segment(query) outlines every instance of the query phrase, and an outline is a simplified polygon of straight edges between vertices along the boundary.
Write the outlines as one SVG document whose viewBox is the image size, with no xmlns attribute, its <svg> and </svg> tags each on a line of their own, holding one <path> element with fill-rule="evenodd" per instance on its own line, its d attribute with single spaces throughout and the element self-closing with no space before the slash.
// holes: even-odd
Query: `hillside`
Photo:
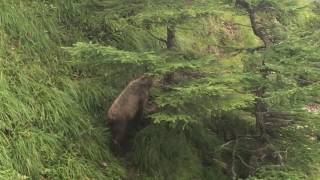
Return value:
<svg viewBox="0 0 320 180">
<path fill-rule="evenodd" d="M 71 0 L 67 1 L 49 0 L 1 0 L 0 5 L 0 179 L 167 179 L 171 180 L 214 179 L 320 179 L 319 113 L 320 95 L 320 54 L 319 50 L 320 6 L 317 2 L 302 0 L 291 1 L 229 0 L 196 1 L 184 0 L 175 1 L 167 0 Z M 145 117 L 149 124 L 132 134 L 129 140 L 131 145 L 127 153 L 120 156 L 111 151 L 112 133 L 107 123 L 106 112 L 114 100 L 130 81 L 144 73 L 156 78 L 160 85 L 152 87 L 150 98 L 160 107 L 157 113 Z"/>
</svg>

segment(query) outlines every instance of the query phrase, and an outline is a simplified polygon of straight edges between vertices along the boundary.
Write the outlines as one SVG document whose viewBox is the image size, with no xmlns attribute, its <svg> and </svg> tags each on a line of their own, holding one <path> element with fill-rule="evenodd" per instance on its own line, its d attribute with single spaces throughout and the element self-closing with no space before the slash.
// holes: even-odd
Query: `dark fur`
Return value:
<svg viewBox="0 0 320 180">
<path fill-rule="evenodd" d="M 148 101 L 149 91 L 152 85 L 152 78 L 147 76 L 142 76 L 130 82 L 127 86 L 116 99 L 111 106 L 108 111 L 107 116 L 108 123 L 111 128 L 112 132 L 112 136 L 113 144 L 120 147 L 124 144 L 127 138 L 130 129 L 134 129 L 137 124 L 137 121 L 143 118 L 143 110 L 146 105 Z"/>
</svg>

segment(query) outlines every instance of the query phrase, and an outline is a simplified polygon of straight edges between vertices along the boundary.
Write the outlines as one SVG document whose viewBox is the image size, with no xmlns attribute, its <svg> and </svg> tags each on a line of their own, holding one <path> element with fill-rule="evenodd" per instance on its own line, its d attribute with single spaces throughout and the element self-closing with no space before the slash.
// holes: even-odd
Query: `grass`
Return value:
<svg viewBox="0 0 320 180">
<path fill-rule="evenodd" d="M 109 133 L 102 115 L 106 104 L 103 97 L 108 90 L 103 88 L 102 84 L 91 86 L 94 82 L 73 81 L 69 75 L 70 70 L 65 63 L 68 58 L 60 48 L 63 44 L 63 36 L 68 33 L 61 22 L 62 12 L 57 10 L 56 4 L 37 1 L 14 1 L 1 1 L 0 11 L 0 100 L 0 153 L 0 179 L 39 179 L 43 178 L 54 179 L 121 179 L 125 173 L 119 161 L 114 158 L 108 147 L 109 143 Z M 78 35 L 78 39 L 82 39 L 80 29 Z"/>
<path fill-rule="evenodd" d="M 61 47 L 67 47 L 79 41 L 97 41 L 102 40 L 106 44 L 126 50 L 146 51 L 151 49 L 157 51 L 164 45 L 153 39 L 140 29 L 130 26 L 125 22 L 113 20 L 109 21 L 90 13 L 92 9 L 83 11 L 83 7 L 89 7 L 86 1 L 72 0 L 64 2 L 56 0 L 1 0 L 0 5 L 0 179 L 125 179 L 128 170 L 125 163 L 113 156 L 109 149 L 110 139 L 110 132 L 106 125 L 104 116 L 105 110 L 119 90 L 137 69 L 131 68 L 125 69 L 127 77 L 109 77 L 107 70 L 98 65 L 95 70 L 86 65 L 93 61 L 85 62 L 70 62 L 70 58 Z M 129 158 L 136 167 L 132 170 L 142 174 L 140 179 L 221 179 L 225 177 L 221 172 L 221 167 L 203 165 L 204 160 L 219 159 L 218 148 L 221 144 L 216 135 L 203 127 L 184 132 L 161 125 L 152 125 L 138 133 L 134 140 L 134 146 Z M 219 11 L 218 16 L 200 20 L 208 24 L 203 27 L 193 25 L 198 21 L 192 21 L 183 25 L 179 26 L 177 34 L 180 48 L 189 51 L 196 51 L 200 54 L 213 53 L 219 60 L 216 65 L 208 67 L 208 71 L 221 72 L 230 75 L 237 74 L 243 69 L 241 60 L 247 58 L 244 53 L 232 56 L 215 45 L 224 43 L 226 47 L 256 47 L 261 43 L 247 26 L 249 22 L 247 15 L 240 15 L 229 9 L 225 11 Z M 263 177 L 273 173 L 274 177 L 288 177 L 293 174 L 298 178 L 304 177 L 306 171 L 293 161 L 288 163 L 289 167 L 299 171 L 295 175 L 290 168 L 286 171 L 262 170 L 259 175 Z M 299 161 L 303 161 L 304 148 L 291 151 L 292 157 L 297 156 Z M 154 29 L 159 36 L 165 34 L 163 29 Z M 315 168 L 313 177 L 318 177 L 319 169 Z M 289 141 L 278 143 L 290 146 L 294 146 Z M 307 163 L 312 164 L 311 157 L 317 157 L 315 152 L 310 158 Z M 318 150 L 318 146 L 311 143 L 310 147 Z M 113 24 L 114 29 L 103 29 Z M 248 123 L 253 123 L 252 118 L 248 117 Z M 196 27 L 191 31 L 188 27 Z M 208 38 L 209 30 L 212 35 Z M 117 74 L 122 74 L 120 70 Z"/>
</svg>

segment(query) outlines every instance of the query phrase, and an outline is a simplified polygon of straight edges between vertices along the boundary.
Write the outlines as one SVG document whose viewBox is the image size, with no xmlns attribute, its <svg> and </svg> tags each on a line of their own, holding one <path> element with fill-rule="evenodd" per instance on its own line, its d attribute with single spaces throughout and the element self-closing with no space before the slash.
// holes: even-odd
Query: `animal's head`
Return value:
<svg viewBox="0 0 320 180">
<path fill-rule="evenodd" d="M 148 88 L 151 88 L 153 84 L 153 77 L 149 75 L 144 75 L 140 76 L 137 80 L 139 80 L 139 81 L 141 84 L 142 85 Z"/>
</svg>

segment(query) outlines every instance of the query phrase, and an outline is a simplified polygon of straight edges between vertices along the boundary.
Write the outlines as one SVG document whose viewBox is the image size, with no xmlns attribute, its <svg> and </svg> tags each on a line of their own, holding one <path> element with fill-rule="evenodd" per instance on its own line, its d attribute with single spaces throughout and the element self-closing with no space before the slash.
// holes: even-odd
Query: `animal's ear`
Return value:
<svg viewBox="0 0 320 180">
<path fill-rule="evenodd" d="M 140 79 L 142 83 L 143 84 L 149 87 L 151 87 L 153 83 L 153 77 L 148 75 L 142 75 L 140 78 Z"/>
<path fill-rule="evenodd" d="M 152 81 L 153 79 L 154 78 L 150 75 L 145 75 L 145 74 L 141 76 L 140 79 L 146 81 Z"/>
<path fill-rule="evenodd" d="M 147 79 L 147 75 L 143 75 L 139 77 L 141 78 L 139 79 L 145 80 L 143 79 Z"/>
</svg>

